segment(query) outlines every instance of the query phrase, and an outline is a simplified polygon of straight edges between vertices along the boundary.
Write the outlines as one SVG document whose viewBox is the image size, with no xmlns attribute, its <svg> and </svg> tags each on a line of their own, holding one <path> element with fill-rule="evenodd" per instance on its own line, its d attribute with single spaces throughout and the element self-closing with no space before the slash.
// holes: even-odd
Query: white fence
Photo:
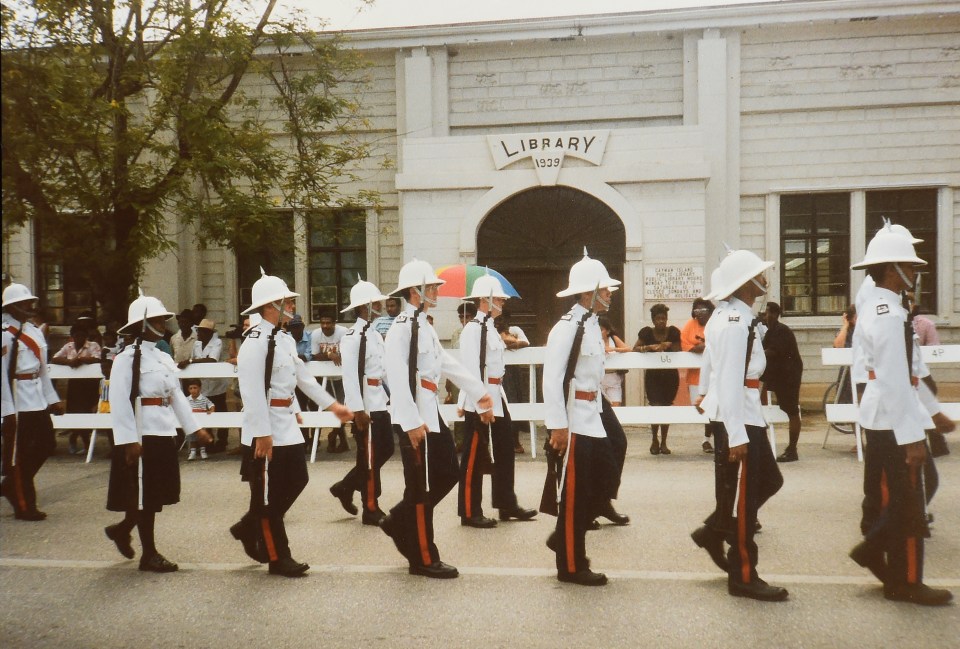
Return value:
<svg viewBox="0 0 960 649">
<path fill-rule="evenodd" d="M 530 454 L 537 456 L 537 424 L 544 420 L 544 404 L 534 401 L 537 393 L 536 368 L 544 363 L 545 347 L 529 347 L 525 349 L 505 352 L 506 364 L 528 366 L 530 402 L 509 404 L 513 420 L 529 422 Z M 613 409 L 623 425 L 675 424 L 705 424 L 708 420 L 692 406 L 626 406 Z M 683 369 L 700 367 L 701 355 L 687 352 L 640 353 L 630 352 L 607 355 L 606 369 L 630 370 L 635 369 Z M 53 417 L 55 428 L 101 430 L 111 428 L 110 414 L 67 414 Z M 179 372 L 180 378 L 234 378 L 237 366 L 227 363 L 197 363 L 189 366 Z M 942 345 L 921 348 L 927 364 L 960 363 L 960 345 Z M 50 365 L 48 369 L 53 379 L 101 378 L 99 365 L 86 365 L 75 369 L 60 365 Z M 238 412 L 204 414 L 201 419 L 206 428 L 239 428 L 243 415 Z M 303 428 L 330 428 L 340 426 L 334 414 L 324 412 L 303 412 Z M 856 422 L 857 405 L 837 404 L 827 406 L 827 420 L 833 422 Z M 307 363 L 307 370 L 322 381 L 341 376 L 340 368 L 328 361 Z M 822 349 L 823 364 L 829 366 L 849 365 L 852 361 L 851 349 Z M 774 424 L 787 423 L 787 416 L 776 406 L 766 406 L 763 411 L 770 426 L 771 444 L 776 451 Z M 447 422 L 460 421 L 454 404 L 441 405 L 441 413 Z M 944 404 L 944 412 L 953 419 L 960 420 L 960 404 Z M 319 434 L 314 436 L 311 461 L 315 461 Z M 87 460 L 93 455 L 91 442 Z"/>
</svg>

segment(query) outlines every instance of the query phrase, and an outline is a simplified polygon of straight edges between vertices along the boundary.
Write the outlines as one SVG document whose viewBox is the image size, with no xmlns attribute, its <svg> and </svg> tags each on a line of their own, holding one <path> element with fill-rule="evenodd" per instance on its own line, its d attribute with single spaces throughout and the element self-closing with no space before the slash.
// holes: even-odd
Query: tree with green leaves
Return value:
<svg viewBox="0 0 960 649">
<path fill-rule="evenodd" d="M 308 32 L 301 16 L 275 18 L 276 0 L 245 2 L 222 0 L 4 0 L 2 7 L 2 194 L 4 234 L 30 221 L 42 232 L 44 246 L 68 267 L 79 268 L 107 317 L 122 319 L 146 260 L 176 248 L 171 232 L 190 226 L 202 245 L 224 245 L 240 250 L 271 241 L 276 206 L 306 210 L 377 205 L 375 194 L 345 195 L 341 187 L 355 179 L 356 163 L 369 155 L 369 143 L 356 135 L 365 127 L 355 89 L 363 83 L 363 63 L 335 37 Z"/>
</svg>

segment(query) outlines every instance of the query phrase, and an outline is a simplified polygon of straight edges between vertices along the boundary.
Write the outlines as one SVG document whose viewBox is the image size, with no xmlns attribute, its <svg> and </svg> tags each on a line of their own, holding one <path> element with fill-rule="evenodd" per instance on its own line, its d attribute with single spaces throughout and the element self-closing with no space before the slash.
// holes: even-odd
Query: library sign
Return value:
<svg viewBox="0 0 960 649">
<path fill-rule="evenodd" d="M 594 165 L 600 165 L 608 140 L 609 130 L 515 134 L 496 136 L 486 136 L 497 169 L 499 170 L 527 158 L 531 159 L 541 185 L 548 186 L 555 185 L 565 157 L 569 156 L 584 160 Z"/>
</svg>

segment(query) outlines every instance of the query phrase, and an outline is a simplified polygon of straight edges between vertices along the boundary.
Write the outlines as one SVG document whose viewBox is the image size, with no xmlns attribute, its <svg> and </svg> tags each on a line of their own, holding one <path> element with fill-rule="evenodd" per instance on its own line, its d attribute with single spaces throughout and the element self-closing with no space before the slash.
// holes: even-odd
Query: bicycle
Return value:
<svg viewBox="0 0 960 649">
<path fill-rule="evenodd" d="M 827 388 L 822 399 L 822 406 L 825 413 L 827 404 L 845 404 L 852 403 L 852 396 L 850 378 L 850 368 L 845 366 L 841 368 L 838 380 L 830 384 Z M 855 429 L 854 422 L 828 422 L 830 427 L 839 432 L 845 434 L 852 434 Z"/>
</svg>

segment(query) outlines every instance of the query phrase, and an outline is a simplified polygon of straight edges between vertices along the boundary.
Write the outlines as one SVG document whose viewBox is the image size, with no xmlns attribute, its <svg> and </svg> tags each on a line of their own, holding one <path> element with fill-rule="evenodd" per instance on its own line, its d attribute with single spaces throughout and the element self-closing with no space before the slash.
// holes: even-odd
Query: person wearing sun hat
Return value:
<svg viewBox="0 0 960 649">
<path fill-rule="evenodd" d="M 492 507 L 499 509 L 499 520 L 530 520 L 536 516 L 537 510 L 524 508 L 519 505 L 514 487 L 515 471 L 515 459 L 512 423 L 501 383 L 506 367 L 504 360 L 505 344 L 492 321 L 502 313 L 504 305 L 509 298 L 499 280 L 492 275 L 484 275 L 475 280 L 468 300 L 476 300 L 476 315 L 465 324 L 459 339 L 460 360 L 473 376 L 484 383 L 488 394 L 493 399 L 495 420 L 491 426 L 483 425 L 474 407 L 463 399 L 459 404 L 465 415 L 465 433 L 460 461 L 460 476 L 458 496 L 458 510 L 462 525 L 478 528 L 496 528 L 497 521 L 482 514 L 483 463 L 492 461 L 491 473 Z"/>
<path fill-rule="evenodd" d="M 943 605 L 953 600 L 950 591 L 930 587 L 923 583 L 924 541 L 930 534 L 925 508 L 923 468 L 929 460 L 925 429 L 933 427 L 929 414 L 922 403 L 918 391 L 922 374 L 920 351 L 900 294 L 915 288 L 917 268 L 927 263 L 916 255 L 912 240 L 888 224 L 877 233 L 868 245 L 864 259 L 851 268 L 865 269 L 875 285 L 858 312 L 857 326 L 867 380 L 859 410 L 859 424 L 864 429 L 867 441 L 864 459 L 864 495 L 861 524 L 864 540 L 851 551 L 851 559 L 870 570 L 884 585 L 884 596 L 888 599 L 926 605 Z M 952 429 L 952 422 L 938 424 L 944 433 Z"/>
<path fill-rule="evenodd" d="M 34 478 L 46 460 L 55 451 L 56 439 L 49 413 L 63 414 L 64 405 L 57 393 L 47 372 L 48 350 L 42 331 L 31 322 L 38 298 L 23 284 L 12 283 L 2 291 L 2 404 L 3 438 L 2 479 L 0 490 L 13 507 L 16 520 L 39 521 L 46 519 L 46 514 L 38 509 Z"/>
<path fill-rule="evenodd" d="M 362 524 L 376 526 L 385 515 L 377 502 L 381 492 L 381 468 L 394 453 L 393 431 L 388 408 L 388 396 L 384 386 L 384 342 L 382 336 L 371 324 L 380 315 L 386 296 L 372 283 L 358 278 L 358 282 L 351 290 L 350 303 L 341 313 L 354 311 L 357 317 L 356 324 L 345 333 L 340 342 L 342 377 L 345 403 L 354 413 L 354 433 L 357 443 L 356 462 L 344 478 L 330 487 L 330 492 L 350 515 L 356 515 L 358 511 L 352 500 L 355 491 L 360 493 L 362 504 Z"/>
<path fill-rule="evenodd" d="M 299 578 L 310 567 L 292 558 L 284 521 L 285 514 L 296 501 L 309 480 L 304 453 L 304 439 L 297 421 L 299 409 L 293 392 L 298 387 L 322 408 L 331 410 L 342 422 L 353 418 L 353 413 L 327 393 L 307 370 L 297 353 L 296 343 L 290 335 L 281 329 L 282 321 L 291 319 L 291 298 L 297 297 L 280 277 L 266 275 L 261 269 L 262 275 L 252 287 L 252 304 L 242 314 L 251 316 L 251 327 L 242 344 L 237 359 L 237 369 L 240 392 L 244 406 L 241 433 L 242 456 L 241 473 L 250 488 L 250 505 L 240 521 L 230 528 L 231 535 L 242 543 L 248 556 L 263 563 L 269 562 L 269 574 Z M 261 316 L 259 324 L 254 324 L 256 314 Z"/>
<path fill-rule="evenodd" d="M 156 514 L 165 506 L 180 502 L 180 481 L 176 430 L 179 426 L 188 434 L 197 433 L 198 443 L 210 442 L 209 433 L 198 424 L 176 375 L 177 367 L 171 356 L 157 348 L 156 343 L 162 338 L 165 321 L 173 316 L 158 298 L 141 295 L 128 307 L 128 323 L 118 330 L 119 335 L 136 335 L 137 343 L 126 347 L 114 360 L 110 375 L 111 413 L 114 443 L 107 499 L 107 510 L 125 513 L 122 522 L 104 528 L 106 535 L 126 558 L 134 558 L 130 532 L 137 527 L 142 546 L 139 570 L 163 573 L 176 571 L 179 567 L 157 551 L 154 536 Z"/>
<path fill-rule="evenodd" d="M 591 571 L 585 548 L 586 533 L 595 516 L 613 514 L 610 499 L 619 478 L 617 455 L 610 441 L 603 417 L 604 406 L 601 391 L 604 370 L 605 350 L 597 316 L 609 310 L 612 292 L 622 283 L 610 277 L 601 261 L 588 257 L 585 249 L 583 258 L 570 268 L 567 288 L 557 293 L 557 297 L 576 297 L 576 303 L 552 328 L 547 340 L 542 386 L 550 450 L 558 466 L 556 492 L 549 472 L 541 512 L 554 513 L 550 498 L 556 498 L 558 517 L 555 530 L 548 539 L 547 545 L 555 554 L 558 581 L 600 587 L 608 582 L 605 574 Z"/>
<path fill-rule="evenodd" d="M 445 281 L 438 278 L 429 262 L 414 259 L 401 268 L 395 293 L 399 294 L 407 303 L 390 328 L 385 341 L 386 378 L 391 390 L 391 419 L 398 439 L 404 471 L 405 489 L 403 498 L 380 523 L 381 528 L 408 561 L 410 574 L 439 579 L 456 578 L 459 574 L 456 568 L 440 560 L 439 551 L 434 541 L 433 513 L 435 507 L 458 482 L 458 465 L 453 437 L 440 415 L 437 393 L 442 378 L 449 378 L 466 393 L 466 398 L 475 404 L 483 423 L 493 423 L 493 402 L 483 385 L 441 346 L 437 333 L 429 323 L 427 311 L 437 304 L 439 287 Z"/>
<path fill-rule="evenodd" d="M 737 250 L 729 253 L 722 261 L 714 278 L 711 296 L 727 303 L 716 311 L 707 328 L 704 361 L 708 376 L 707 384 L 700 388 L 707 396 L 702 406 L 714 424 L 715 447 L 716 509 L 693 535 L 695 542 L 706 550 L 717 565 L 727 571 L 729 595 L 765 601 L 785 601 L 789 595 L 786 589 L 767 584 L 757 573 L 758 548 L 755 541 L 757 514 L 760 507 L 781 488 L 783 480 L 767 436 L 759 392 L 759 379 L 766 365 L 758 328 L 759 322 L 752 311 L 755 301 L 766 293 L 767 282 L 764 273 L 774 265 L 747 250 Z M 724 539 L 731 545 L 726 557 L 722 553 Z"/>
</svg>

